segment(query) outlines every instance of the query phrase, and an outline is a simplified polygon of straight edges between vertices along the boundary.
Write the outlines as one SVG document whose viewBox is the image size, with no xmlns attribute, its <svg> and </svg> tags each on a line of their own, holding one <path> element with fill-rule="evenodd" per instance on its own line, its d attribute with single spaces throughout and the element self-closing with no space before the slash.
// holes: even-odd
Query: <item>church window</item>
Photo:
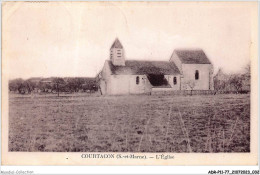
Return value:
<svg viewBox="0 0 260 175">
<path fill-rule="evenodd" d="M 195 72 L 195 80 L 198 80 L 199 78 L 199 71 L 197 69 Z"/>
<path fill-rule="evenodd" d="M 176 85 L 177 83 L 177 78 L 175 76 L 173 79 L 173 84 Z"/>
<path fill-rule="evenodd" d="M 139 82 L 139 76 L 137 76 L 136 79 L 136 83 L 138 86 Z"/>
</svg>

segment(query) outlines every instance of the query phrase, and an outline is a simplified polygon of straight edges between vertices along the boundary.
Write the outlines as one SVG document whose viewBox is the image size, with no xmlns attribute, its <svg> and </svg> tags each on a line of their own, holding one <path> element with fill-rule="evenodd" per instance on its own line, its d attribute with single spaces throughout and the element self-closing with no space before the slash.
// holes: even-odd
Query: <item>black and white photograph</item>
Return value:
<svg viewBox="0 0 260 175">
<path fill-rule="evenodd" d="M 5 141 L 4 154 L 19 153 L 32 155 L 38 153 L 51 155 L 57 153 L 86 153 L 93 156 L 115 154 L 119 153 L 133 155 L 154 155 L 154 159 L 163 154 L 169 159 L 177 153 L 185 153 L 186 158 L 191 153 L 200 156 L 217 156 L 220 163 L 222 153 L 229 155 L 238 154 L 245 157 L 247 164 L 258 163 L 254 156 L 257 151 L 257 101 L 257 59 L 255 30 L 256 26 L 257 5 L 253 2 L 240 3 L 236 2 L 88 2 L 5 2 L 2 7 L 2 45 L 3 108 L 2 119 L 6 126 L 2 125 Z M 153 164 L 161 160 L 151 160 Z M 247 156 L 253 156 L 251 162 Z M 14 159 L 9 159 L 5 162 L 10 162 Z"/>
</svg>

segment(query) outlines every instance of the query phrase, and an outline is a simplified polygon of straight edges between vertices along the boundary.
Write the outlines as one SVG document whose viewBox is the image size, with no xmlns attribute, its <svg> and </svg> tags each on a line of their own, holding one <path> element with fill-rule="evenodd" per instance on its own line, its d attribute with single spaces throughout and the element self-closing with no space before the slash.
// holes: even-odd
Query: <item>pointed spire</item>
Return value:
<svg viewBox="0 0 260 175">
<path fill-rule="evenodd" d="M 111 49 L 114 48 L 118 48 L 122 49 L 123 47 L 119 40 L 118 39 L 117 37 L 111 47 Z"/>
</svg>

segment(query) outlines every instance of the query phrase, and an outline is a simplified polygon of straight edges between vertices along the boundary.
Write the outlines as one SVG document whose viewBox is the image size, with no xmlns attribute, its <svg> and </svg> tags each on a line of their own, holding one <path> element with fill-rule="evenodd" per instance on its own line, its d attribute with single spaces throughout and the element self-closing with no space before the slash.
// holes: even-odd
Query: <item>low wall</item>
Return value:
<svg viewBox="0 0 260 175">
<path fill-rule="evenodd" d="M 153 88 L 151 94 L 154 95 L 191 95 L 192 92 L 192 95 L 212 95 L 216 94 L 216 91 L 212 90 L 193 90 L 191 93 L 191 90 L 175 90 L 167 91 L 169 90 L 165 91 L 158 91 L 157 89 L 155 92 Z"/>
<path fill-rule="evenodd" d="M 216 94 L 250 94 L 250 91 L 248 90 L 243 90 L 239 91 L 216 91 Z"/>
<path fill-rule="evenodd" d="M 156 92 L 167 91 L 177 91 L 172 89 L 173 88 L 152 88 L 152 92 Z"/>
</svg>

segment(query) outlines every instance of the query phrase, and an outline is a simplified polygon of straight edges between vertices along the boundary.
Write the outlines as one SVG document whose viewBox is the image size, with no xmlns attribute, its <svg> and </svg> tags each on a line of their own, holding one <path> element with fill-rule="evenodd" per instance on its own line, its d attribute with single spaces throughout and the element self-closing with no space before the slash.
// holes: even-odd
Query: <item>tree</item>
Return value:
<svg viewBox="0 0 260 175">
<path fill-rule="evenodd" d="M 37 86 L 42 92 L 48 92 L 48 90 L 52 89 L 51 83 L 49 82 L 39 82 Z"/>
<path fill-rule="evenodd" d="M 195 88 L 196 84 L 195 80 L 190 80 L 186 82 L 187 86 L 191 89 L 191 97 L 192 95 L 193 89 Z"/>
<path fill-rule="evenodd" d="M 23 85 L 24 80 L 20 78 L 18 79 L 10 80 L 9 83 L 9 91 L 18 91 L 18 89 L 21 85 L 22 83 Z"/>
<path fill-rule="evenodd" d="M 69 88 L 71 92 L 78 92 L 81 88 L 82 90 L 82 86 L 84 83 L 84 78 L 72 78 L 68 79 L 67 87 L 68 86 Z"/>
<path fill-rule="evenodd" d="M 241 91 L 243 83 L 242 85 L 242 79 L 240 75 L 232 75 L 230 78 L 229 82 L 231 86 L 232 85 L 234 87 L 238 94 L 239 91 Z"/>
<path fill-rule="evenodd" d="M 36 85 L 36 83 L 29 81 L 31 80 L 26 80 L 24 83 L 24 84 L 26 88 L 28 93 L 30 93 L 35 89 Z"/>
<path fill-rule="evenodd" d="M 244 77 L 245 75 L 246 80 L 250 80 L 251 76 L 251 67 L 250 63 L 246 65 L 245 70 Z"/>
<path fill-rule="evenodd" d="M 224 89 L 225 86 L 225 82 L 218 79 L 214 77 L 214 81 L 213 79 L 214 83 L 214 86 L 215 90 L 219 91 Z"/>
<path fill-rule="evenodd" d="M 25 80 L 27 81 L 20 82 L 17 89 L 20 94 L 31 93 L 32 91 L 35 87 L 36 86 L 35 83 L 29 82 L 31 81 Z"/>
<path fill-rule="evenodd" d="M 247 66 L 246 64 L 245 71 L 245 72 L 242 76 L 242 85 L 243 83 L 242 88 L 243 90 L 247 90 L 250 91 L 250 88 L 251 84 L 250 86 L 251 80 L 251 68 L 249 63 Z"/>
<path fill-rule="evenodd" d="M 64 79 L 60 78 L 54 78 L 52 83 L 54 84 L 54 88 L 57 90 L 58 96 L 59 98 L 60 86 L 65 84 L 65 83 Z"/>
<path fill-rule="evenodd" d="M 81 89 L 83 84 L 84 84 L 84 79 L 82 78 L 75 78 L 74 81 L 76 89 L 76 93 L 77 92 Z"/>
<path fill-rule="evenodd" d="M 230 90 L 229 83 L 230 75 L 224 73 L 222 69 L 223 68 L 220 68 L 217 73 L 214 77 L 214 86 L 215 90 L 220 91 L 226 91 Z"/>
<path fill-rule="evenodd" d="M 18 92 L 21 94 L 25 94 L 26 92 L 26 85 L 25 87 L 24 83 L 21 83 L 18 88 Z"/>
</svg>

